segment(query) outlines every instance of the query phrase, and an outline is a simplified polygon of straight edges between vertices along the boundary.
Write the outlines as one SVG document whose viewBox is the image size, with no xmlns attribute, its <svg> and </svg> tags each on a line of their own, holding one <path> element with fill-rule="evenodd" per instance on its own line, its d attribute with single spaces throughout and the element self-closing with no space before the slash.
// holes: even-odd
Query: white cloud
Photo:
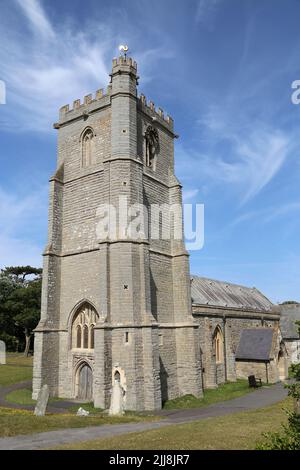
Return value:
<svg viewBox="0 0 300 470">
<path fill-rule="evenodd" d="M 50 38 L 54 38 L 55 34 L 54 30 L 53 30 L 52 26 L 48 20 L 43 9 L 38 0 L 16 0 L 20 7 L 22 8 L 24 13 L 30 22 L 34 32 L 37 32 L 46 37 Z"/>
<path fill-rule="evenodd" d="M 252 121 L 248 119 L 245 112 L 242 119 L 234 103 L 228 106 L 227 112 L 217 107 L 211 107 L 209 111 L 198 123 L 203 131 L 207 133 L 208 139 L 212 144 L 209 154 L 201 157 L 201 167 L 203 172 L 214 178 L 215 182 L 225 182 L 240 190 L 240 205 L 245 203 L 256 196 L 274 178 L 281 168 L 295 144 L 295 140 L 293 134 L 276 128 L 260 120 Z M 222 147 L 220 156 L 220 143 Z"/>
<path fill-rule="evenodd" d="M 53 122 L 57 121 L 59 108 L 68 103 L 72 104 L 75 99 L 83 99 L 84 95 L 95 92 L 99 88 L 106 88 L 109 82 L 109 70 L 112 56 L 117 54 L 117 46 L 121 39 L 117 30 L 133 45 L 137 40 L 131 37 L 132 33 L 128 28 L 126 15 L 114 10 L 111 18 L 99 19 L 94 15 L 87 24 L 73 24 L 66 18 L 60 17 L 54 26 L 47 16 L 39 0 L 15 0 L 14 4 L 16 8 L 14 22 L 4 22 L 0 29 L 0 42 L 10 46 L 0 48 L 1 78 L 5 81 L 7 88 L 7 105 L 2 108 L 1 128 L 13 131 L 51 131 Z M 162 32 L 159 48 L 142 48 L 137 45 L 135 57 L 145 72 L 143 81 L 152 79 L 150 69 L 154 70 L 153 62 L 174 56 L 169 46 L 165 48 L 164 43 L 167 39 Z M 23 29 L 28 24 L 33 34 Z M 122 15 L 122 31 L 118 26 Z"/>
<path fill-rule="evenodd" d="M 1 48 L 0 53 L 0 61 L 2 65 L 2 76 L 7 86 L 7 104 L 3 110 L 3 116 L 6 128 L 21 130 L 50 131 L 52 122 L 57 120 L 58 108 L 65 104 L 70 103 L 75 99 L 82 98 L 86 94 L 95 90 L 99 87 L 107 84 L 108 78 L 108 71 L 105 64 L 105 51 L 107 47 L 104 36 L 97 44 L 89 37 L 79 33 L 73 36 L 65 29 L 53 38 L 46 37 L 42 42 L 35 36 L 24 36 L 23 43 L 19 41 L 18 33 L 12 31 L 8 33 L 11 37 L 9 49 Z M 4 41 L 5 30 L 0 33 L 0 41 Z M 23 55 L 26 47 L 27 54 Z"/>
</svg>

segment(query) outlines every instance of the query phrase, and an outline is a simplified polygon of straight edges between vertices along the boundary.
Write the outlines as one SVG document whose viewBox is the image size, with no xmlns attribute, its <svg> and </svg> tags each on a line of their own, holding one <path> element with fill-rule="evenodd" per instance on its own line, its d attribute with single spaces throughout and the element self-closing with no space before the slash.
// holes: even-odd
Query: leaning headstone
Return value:
<svg viewBox="0 0 300 470">
<path fill-rule="evenodd" d="M 81 407 L 80 407 L 77 412 L 76 415 L 79 416 L 89 416 L 89 411 L 85 410 Z"/>
<path fill-rule="evenodd" d="M 0 340 L 0 364 L 5 365 L 6 363 L 6 346 L 5 342 Z"/>
<path fill-rule="evenodd" d="M 38 395 L 37 402 L 34 413 L 37 416 L 44 416 L 46 412 L 47 404 L 48 406 L 49 394 L 49 389 L 48 385 L 43 385 Z"/>
</svg>

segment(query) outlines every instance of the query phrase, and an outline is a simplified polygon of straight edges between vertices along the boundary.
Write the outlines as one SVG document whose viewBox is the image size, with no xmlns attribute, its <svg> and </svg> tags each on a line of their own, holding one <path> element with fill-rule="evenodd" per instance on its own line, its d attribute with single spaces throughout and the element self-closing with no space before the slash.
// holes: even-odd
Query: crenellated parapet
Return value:
<svg viewBox="0 0 300 470">
<path fill-rule="evenodd" d="M 61 107 L 59 114 L 60 122 L 71 119 L 77 117 L 82 114 L 86 114 L 95 107 L 96 109 L 100 105 L 106 105 L 106 101 L 109 103 L 111 91 L 111 85 L 108 85 L 106 92 L 102 89 L 97 90 L 94 96 L 91 94 L 85 95 L 82 102 L 80 98 L 73 101 L 73 105 L 68 104 Z M 60 123 L 55 123 L 53 128 L 58 128 Z"/>
<path fill-rule="evenodd" d="M 143 93 L 138 98 L 136 95 L 136 87 L 138 78 L 137 73 L 137 62 L 130 57 L 125 56 L 121 56 L 113 59 L 112 64 L 111 82 L 108 86 L 106 90 L 102 89 L 97 90 L 95 94 L 89 94 L 84 96 L 83 100 L 79 99 L 74 100 L 72 105 L 68 104 L 61 107 L 59 114 L 59 122 L 53 124 L 53 128 L 58 129 L 67 122 L 81 118 L 86 119 L 92 113 L 102 107 L 110 106 L 112 98 L 119 94 L 123 94 L 125 89 L 133 95 L 137 101 L 138 108 L 147 115 L 153 121 L 155 121 L 173 133 L 174 125 L 172 117 L 166 114 L 162 108 L 156 107 L 153 101 L 148 101 Z M 124 80 L 124 76 L 130 77 L 128 83 Z"/>
<path fill-rule="evenodd" d="M 113 58 L 112 63 L 114 69 L 114 67 L 123 66 L 129 66 L 136 70 L 137 72 L 137 62 L 130 57 L 124 56 L 120 56 L 117 58 Z"/>
<path fill-rule="evenodd" d="M 161 123 L 165 125 L 171 130 L 173 130 L 173 126 L 174 124 L 173 120 L 170 116 L 165 114 L 163 109 L 159 107 L 156 108 L 154 102 L 150 100 L 148 103 L 145 94 L 141 94 L 138 98 L 139 105 L 142 111 L 149 115 L 154 121 L 157 120 Z"/>
</svg>

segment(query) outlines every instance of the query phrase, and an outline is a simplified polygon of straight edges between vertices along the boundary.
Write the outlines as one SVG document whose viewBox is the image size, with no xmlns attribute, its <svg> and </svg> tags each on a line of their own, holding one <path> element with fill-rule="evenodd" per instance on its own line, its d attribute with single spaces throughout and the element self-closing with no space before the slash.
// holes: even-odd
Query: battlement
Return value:
<svg viewBox="0 0 300 470">
<path fill-rule="evenodd" d="M 164 111 L 162 108 L 158 107 L 156 109 L 154 102 L 150 100 L 148 104 L 145 94 L 140 94 L 140 95 L 138 99 L 142 106 L 143 106 L 147 109 L 153 113 L 155 113 L 161 119 L 167 123 L 172 127 L 173 125 L 173 119 L 169 115 L 165 115 Z"/>
<path fill-rule="evenodd" d="M 137 63 L 132 58 L 125 56 L 120 56 L 117 58 L 113 58 L 112 65 L 113 63 L 113 68 L 119 66 L 126 65 L 132 67 L 136 70 L 137 70 Z"/>
<path fill-rule="evenodd" d="M 85 96 L 84 95 L 83 102 L 81 102 L 81 99 L 77 99 L 73 101 L 73 105 L 71 106 L 67 104 L 61 107 L 59 113 L 60 119 L 64 119 L 68 113 L 71 113 L 79 110 L 84 111 L 84 108 L 91 104 L 101 100 L 108 97 L 111 93 L 111 85 L 108 85 L 107 90 L 106 88 L 106 93 L 104 93 L 104 89 L 98 89 L 96 92 L 94 98 L 92 94 L 89 94 Z"/>
</svg>

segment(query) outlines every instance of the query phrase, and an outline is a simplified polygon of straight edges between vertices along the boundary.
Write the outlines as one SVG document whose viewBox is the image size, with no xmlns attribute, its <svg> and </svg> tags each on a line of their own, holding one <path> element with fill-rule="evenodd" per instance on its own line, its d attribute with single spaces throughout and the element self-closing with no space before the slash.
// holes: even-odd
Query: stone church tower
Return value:
<svg viewBox="0 0 300 470">
<path fill-rule="evenodd" d="M 121 197 L 126 197 L 128 208 L 135 204 L 142 204 L 150 211 L 153 204 L 181 204 L 181 186 L 174 174 L 173 120 L 137 93 L 137 64 L 130 58 L 123 56 L 113 60 L 111 80 L 106 93 L 99 89 L 94 97 L 87 95 L 82 103 L 76 99 L 71 110 L 68 105 L 61 108 L 59 122 L 54 125 L 58 132 L 58 152 L 57 171 L 50 181 L 50 198 L 48 243 L 44 253 L 44 263 L 41 320 L 35 331 L 35 344 L 33 394 L 35 399 L 43 384 L 48 384 L 52 396 L 93 400 L 96 407 L 109 408 L 112 383 L 117 377 L 124 390 L 125 408 L 131 410 L 161 409 L 162 401 L 186 394 L 202 395 L 201 363 L 197 324 L 192 319 L 189 266 L 189 258 L 182 240 L 152 239 L 150 232 L 139 238 L 118 231 L 115 237 L 99 239 L 96 228 L 99 220 L 98 206 L 109 204 L 117 208 Z M 149 218 L 148 227 L 155 222 L 155 217 Z"/>
</svg>

